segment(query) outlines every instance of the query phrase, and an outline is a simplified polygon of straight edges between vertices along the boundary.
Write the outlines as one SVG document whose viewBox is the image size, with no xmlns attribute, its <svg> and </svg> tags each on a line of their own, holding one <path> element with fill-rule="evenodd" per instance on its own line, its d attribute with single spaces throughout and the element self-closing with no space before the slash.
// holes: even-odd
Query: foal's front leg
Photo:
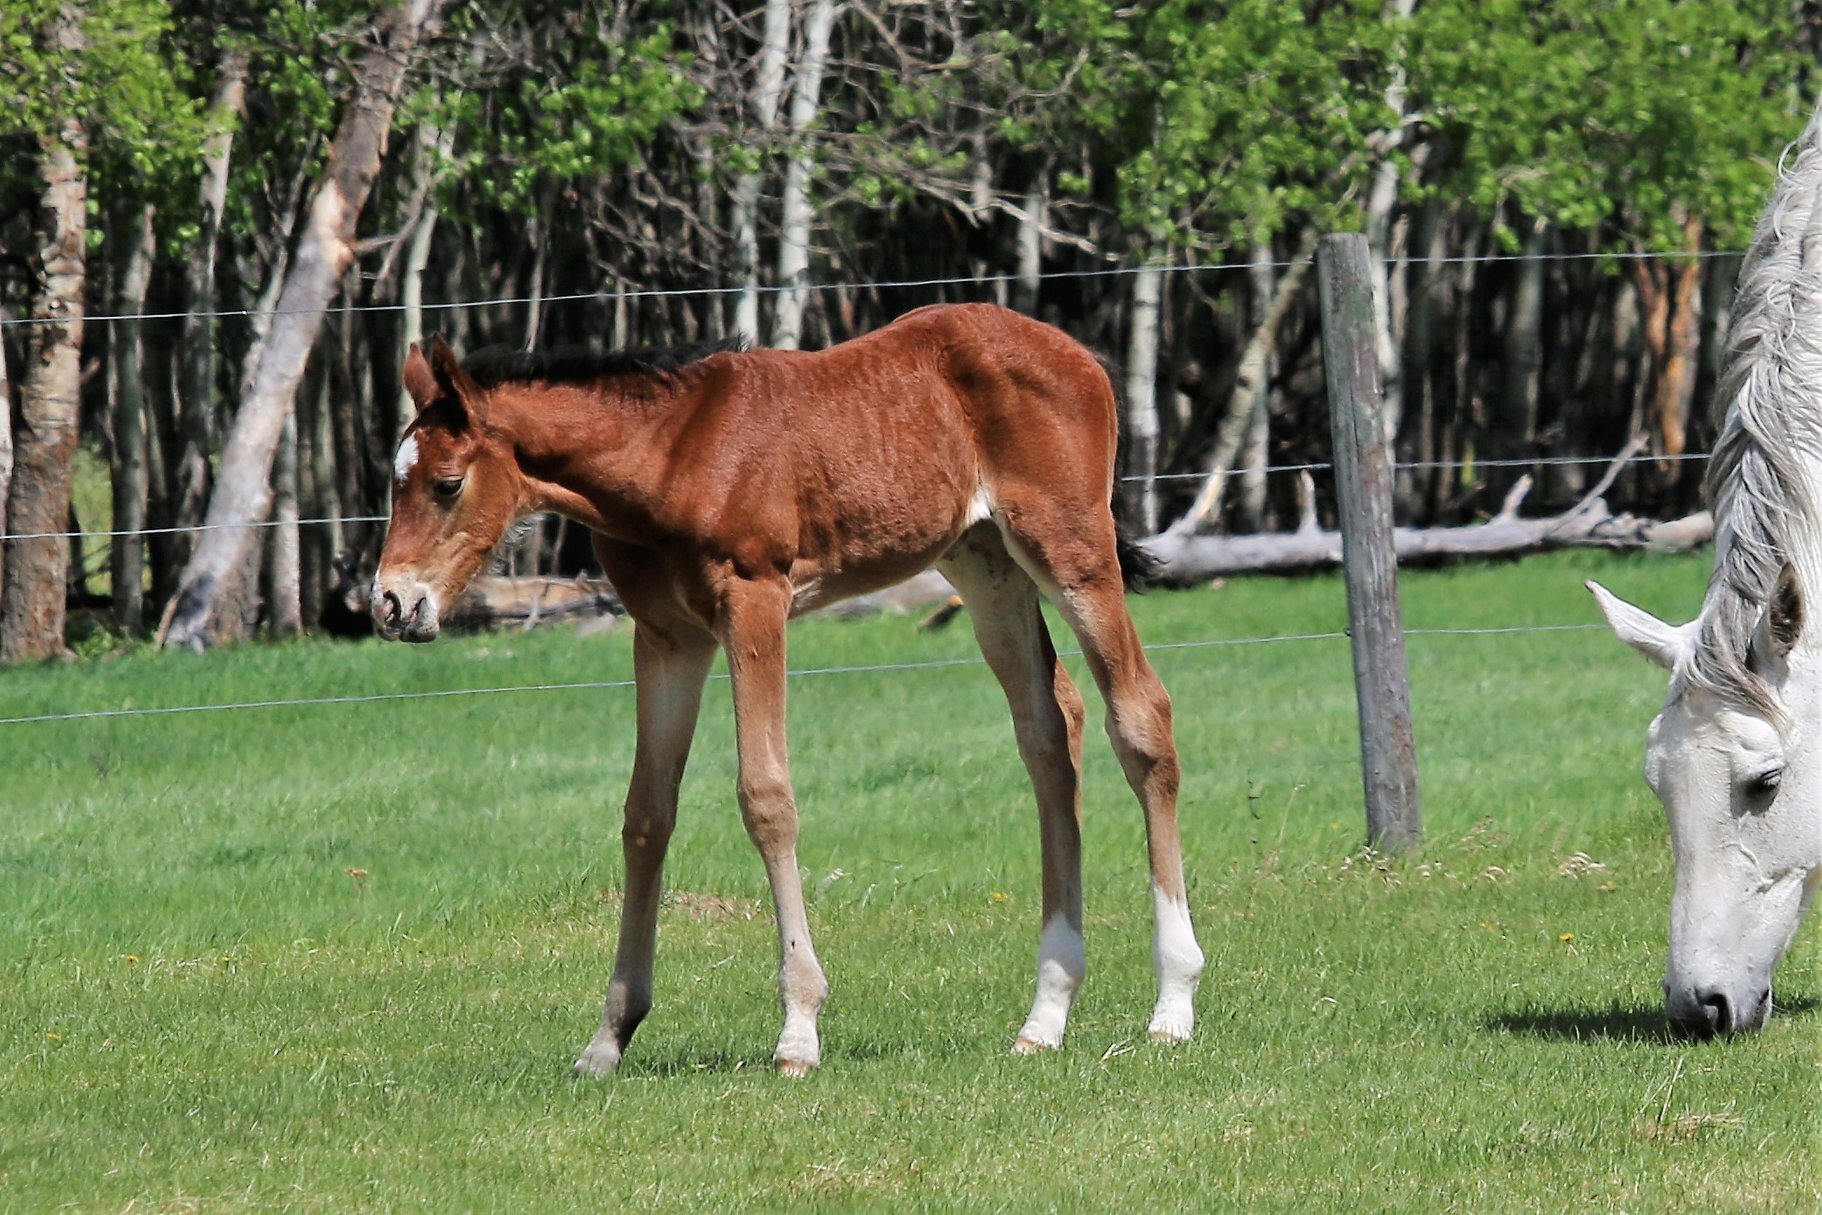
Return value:
<svg viewBox="0 0 1822 1215">
<path fill-rule="evenodd" d="M 698 716 L 702 691 L 715 651 L 714 639 L 705 633 L 669 632 L 638 624 L 634 639 L 637 727 L 633 773 L 625 805 L 622 839 L 625 859 L 625 890 L 617 953 L 601 1028 L 573 1066 L 577 1075 L 604 1076 L 615 1070 L 632 1035 L 652 1005 L 652 973 L 664 858 L 675 822 L 679 788 Z"/>
<path fill-rule="evenodd" d="M 796 858 L 798 819 L 789 772 L 786 732 L 786 679 L 785 632 L 791 599 L 790 587 L 781 580 L 775 583 L 739 582 L 726 592 L 721 629 L 732 682 L 739 762 L 738 795 L 745 826 L 764 863 L 775 905 L 780 955 L 779 986 L 785 1021 L 775 1052 L 775 1065 L 783 1075 L 806 1075 L 821 1063 L 817 1019 L 827 993 L 827 984 L 812 945 Z"/>
</svg>

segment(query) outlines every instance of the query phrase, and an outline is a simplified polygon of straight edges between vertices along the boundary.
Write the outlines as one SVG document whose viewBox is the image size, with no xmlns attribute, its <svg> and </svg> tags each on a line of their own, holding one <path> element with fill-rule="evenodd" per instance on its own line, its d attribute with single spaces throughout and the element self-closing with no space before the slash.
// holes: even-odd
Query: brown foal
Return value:
<svg viewBox="0 0 1822 1215">
<path fill-rule="evenodd" d="M 813 948 L 796 857 L 798 822 L 786 747 L 786 623 L 795 614 L 938 566 L 964 595 L 979 643 L 1010 704 L 1019 750 L 1036 790 L 1043 862 L 1043 920 L 1035 998 L 1014 1050 L 1057 1048 L 1084 971 L 1079 815 L 1084 703 L 1058 659 L 1039 609 L 1040 592 L 1054 603 L 1077 637 L 1107 707 L 1106 730 L 1145 815 L 1154 902 L 1158 997 L 1149 1033 L 1160 1042 L 1187 1040 L 1203 961 L 1189 922 L 1176 811 L 1179 777 L 1168 696 L 1147 660 L 1127 611 L 1111 501 L 1117 421 L 1110 379 L 1088 351 L 1056 329 L 995 306 L 961 305 L 921 308 L 874 333 L 819 353 L 705 348 L 610 355 L 484 355 L 464 365 L 440 339 L 409 352 L 403 380 L 419 411 L 398 448 L 392 517 L 371 600 L 382 637 L 424 642 L 515 519 L 553 510 L 592 529 L 595 552 L 635 621 L 636 747 L 624 818 L 625 902 L 602 1027 L 574 1065 L 580 1075 L 612 1072 L 649 1007 L 661 873 L 705 681 L 718 645 L 728 656 L 737 731 L 739 809 L 766 868 L 776 910 L 784 1023 L 774 1058 L 779 1071 L 802 1075 L 820 1064 L 817 1018 L 828 988 Z"/>
</svg>

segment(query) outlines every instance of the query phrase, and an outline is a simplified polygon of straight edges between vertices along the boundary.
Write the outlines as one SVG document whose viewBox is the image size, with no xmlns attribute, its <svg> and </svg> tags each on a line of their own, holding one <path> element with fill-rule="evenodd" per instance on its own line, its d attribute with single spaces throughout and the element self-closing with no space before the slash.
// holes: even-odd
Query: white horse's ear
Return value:
<svg viewBox="0 0 1822 1215">
<path fill-rule="evenodd" d="M 1754 633 L 1752 641 L 1752 658 L 1755 669 L 1761 672 L 1782 666 L 1799 638 L 1805 623 L 1805 606 L 1803 594 L 1794 566 L 1785 561 Z"/>
<path fill-rule="evenodd" d="M 1643 610 L 1620 599 L 1594 581 L 1585 584 L 1595 598 L 1609 625 L 1618 637 L 1654 663 L 1667 670 L 1673 670 L 1694 646 L 1690 625 L 1673 626 Z"/>
</svg>

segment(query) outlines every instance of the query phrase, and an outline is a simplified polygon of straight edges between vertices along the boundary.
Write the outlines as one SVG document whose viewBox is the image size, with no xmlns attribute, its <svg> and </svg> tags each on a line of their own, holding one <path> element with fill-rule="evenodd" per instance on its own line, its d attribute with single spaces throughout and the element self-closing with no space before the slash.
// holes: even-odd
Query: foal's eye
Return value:
<svg viewBox="0 0 1822 1215">
<path fill-rule="evenodd" d="M 445 500 L 452 499 L 460 493 L 464 483 L 464 478 L 456 477 L 454 478 L 442 478 L 435 480 L 432 484 L 432 491 L 437 498 Z"/>
</svg>

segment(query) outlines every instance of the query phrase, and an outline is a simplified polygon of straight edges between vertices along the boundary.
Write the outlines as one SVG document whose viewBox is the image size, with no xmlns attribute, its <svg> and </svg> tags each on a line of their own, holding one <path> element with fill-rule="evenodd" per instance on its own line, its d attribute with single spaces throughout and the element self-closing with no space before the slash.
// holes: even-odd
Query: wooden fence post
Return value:
<svg viewBox="0 0 1822 1215">
<path fill-rule="evenodd" d="M 1361 234 L 1333 234 L 1322 237 L 1317 253 L 1325 372 L 1330 410 L 1359 721 L 1369 844 L 1393 852 L 1414 851 L 1422 842 L 1416 756 L 1396 572 L 1392 509 L 1392 464 L 1384 425 L 1368 244 Z"/>
</svg>

